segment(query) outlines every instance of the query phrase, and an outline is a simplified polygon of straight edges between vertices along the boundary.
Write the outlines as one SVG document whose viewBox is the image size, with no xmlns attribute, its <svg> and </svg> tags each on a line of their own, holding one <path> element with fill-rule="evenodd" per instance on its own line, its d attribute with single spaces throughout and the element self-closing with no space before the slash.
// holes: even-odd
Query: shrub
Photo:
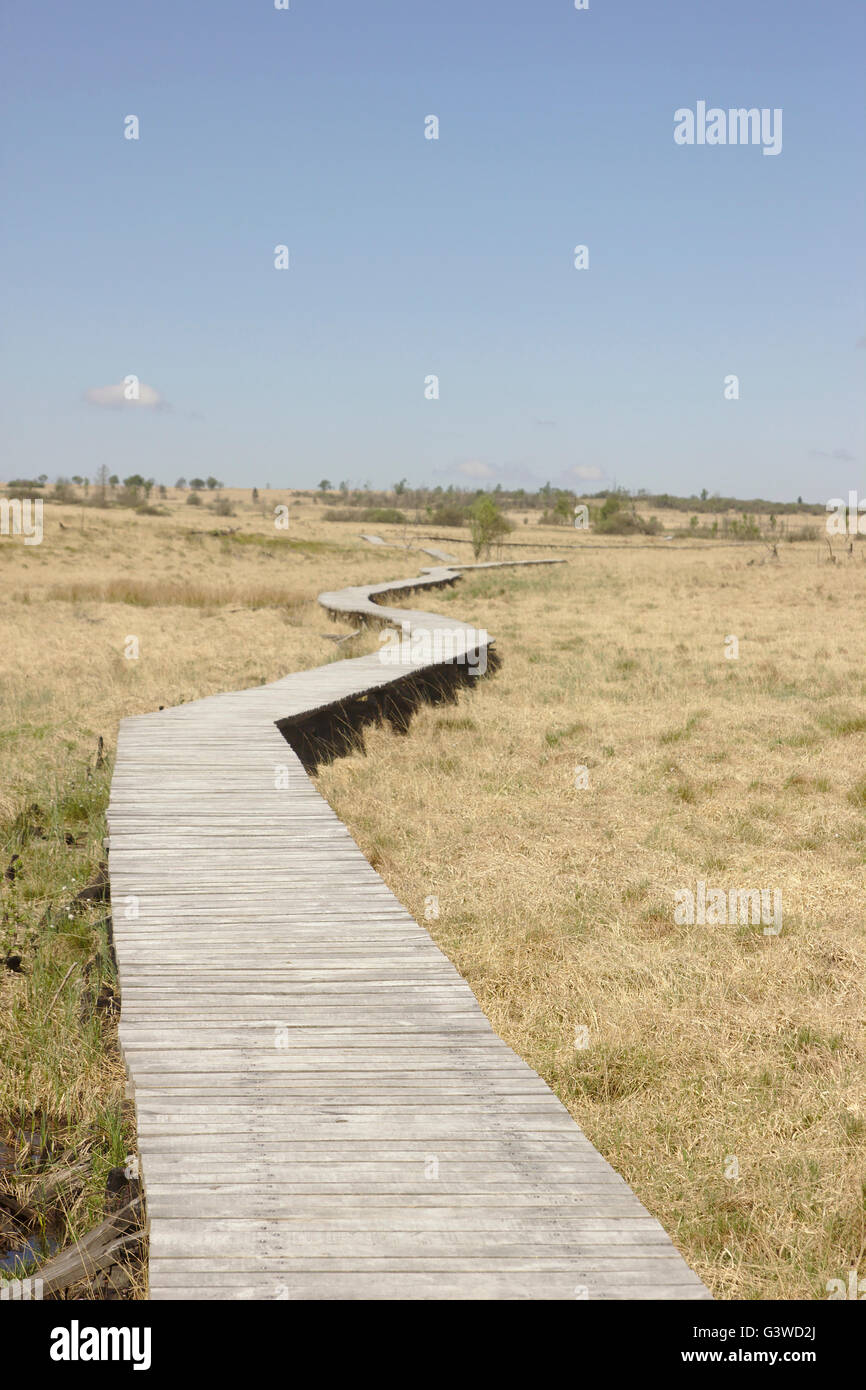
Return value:
<svg viewBox="0 0 866 1390">
<path fill-rule="evenodd" d="M 199 493 L 195 491 L 191 491 L 187 496 L 185 500 L 187 505 L 200 506 L 202 505 L 202 499 Z"/>
<path fill-rule="evenodd" d="M 361 519 L 367 522 L 401 524 L 405 524 L 407 520 L 405 513 L 396 508 L 378 507 L 372 507 L 361 510 Z"/>
<path fill-rule="evenodd" d="M 35 499 L 43 496 L 41 489 L 37 485 L 32 488 L 22 485 L 20 480 L 9 485 L 4 491 L 4 495 L 8 498 L 14 500 L 20 500 Z"/>
<path fill-rule="evenodd" d="M 433 509 L 430 519 L 432 524 L 448 527 L 461 527 L 467 525 L 469 521 L 469 516 L 465 508 L 456 503 L 445 503 Z"/>
<path fill-rule="evenodd" d="M 142 498 L 140 490 L 136 487 L 124 486 L 117 493 L 115 499 L 118 505 L 133 508 L 138 508 L 142 503 Z"/>
<path fill-rule="evenodd" d="M 54 486 L 53 495 L 55 501 L 65 503 L 74 501 L 76 496 L 75 490 L 69 480 L 59 476 Z"/>
<path fill-rule="evenodd" d="M 482 552 L 489 553 L 492 544 L 501 539 L 513 529 L 512 523 L 507 520 L 491 497 L 483 494 L 473 503 L 470 513 L 471 540 L 474 555 L 477 561 Z"/>
<path fill-rule="evenodd" d="M 350 508 L 329 507 L 324 515 L 324 519 L 332 521 L 360 521 L 370 523 L 389 524 L 405 524 L 407 520 L 406 514 L 396 508 L 372 507 L 362 509 Z"/>
<path fill-rule="evenodd" d="M 726 529 L 732 536 L 742 540 L 758 540 L 762 537 L 760 527 L 753 515 L 743 513 L 741 521 L 735 518 L 726 523 Z"/>
<path fill-rule="evenodd" d="M 661 529 L 656 518 L 643 518 L 638 515 L 633 502 L 630 509 L 625 508 L 623 495 L 619 493 L 611 493 L 606 498 L 601 508 L 594 515 L 594 530 L 604 534 L 655 534 Z"/>
<path fill-rule="evenodd" d="M 14 496 L 22 498 L 37 495 L 42 495 L 42 489 L 43 485 L 39 480 L 27 479 L 11 479 L 7 485 L 6 493 L 10 496 Z"/>
<path fill-rule="evenodd" d="M 574 520 L 574 512 L 576 500 L 572 494 L 565 492 L 560 492 L 557 496 L 553 514 L 555 520 L 554 524 L 572 524 Z"/>
</svg>

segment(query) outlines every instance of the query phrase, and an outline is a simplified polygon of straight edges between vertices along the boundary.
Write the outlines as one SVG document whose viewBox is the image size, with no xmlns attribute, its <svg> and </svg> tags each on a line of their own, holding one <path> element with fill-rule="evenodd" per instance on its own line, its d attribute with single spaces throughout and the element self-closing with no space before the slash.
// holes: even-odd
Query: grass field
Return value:
<svg viewBox="0 0 866 1390">
<path fill-rule="evenodd" d="M 866 546 L 830 565 L 819 544 L 780 545 L 778 562 L 761 546 L 644 549 L 628 541 L 593 553 L 568 529 L 537 537 L 581 546 L 565 566 L 466 577 L 455 589 L 426 595 L 423 606 L 491 629 L 504 665 L 455 707 L 421 710 L 407 738 L 374 729 L 361 752 L 325 767 L 316 781 L 379 872 L 420 922 L 433 895 L 440 905 L 429 930 L 469 982 L 497 1031 L 546 1078 L 599 1149 L 628 1181 L 718 1297 L 815 1298 L 862 1261 L 865 1234 L 862 1075 L 863 909 L 866 868 Z M 0 1138 L 21 1160 L 41 1154 L 41 1169 L 84 1164 L 61 1198 L 66 1235 L 80 1233 L 100 1215 L 106 1172 L 134 1149 L 134 1128 L 115 1042 L 104 906 L 72 903 L 99 864 L 116 724 L 123 717 L 376 649 L 372 631 L 335 649 L 318 591 L 415 573 L 428 557 L 364 544 L 360 530 L 411 540 L 413 529 L 329 523 L 311 502 L 293 509 L 287 533 L 237 495 L 235 519 L 225 520 L 170 497 L 166 516 L 47 506 L 42 546 L 0 538 L 3 775 L 0 826 L 6 862 L 20 855 L 2 886 L 2 956 L 21 959 L 0 976 L 0 1048 L 8 1059 L 0 1093 Z M 784 922 L 777 936 L 756 925 L 677 925 L 674 895 L 702 882 L 709 888 L 780 891 Z M 59 1197 L 43 1213 L 56 1223 Z M 513 539 L 531 541 L 531 521 Z M 455 532 L 455 554 L 471 558 Z"/>
</svg>

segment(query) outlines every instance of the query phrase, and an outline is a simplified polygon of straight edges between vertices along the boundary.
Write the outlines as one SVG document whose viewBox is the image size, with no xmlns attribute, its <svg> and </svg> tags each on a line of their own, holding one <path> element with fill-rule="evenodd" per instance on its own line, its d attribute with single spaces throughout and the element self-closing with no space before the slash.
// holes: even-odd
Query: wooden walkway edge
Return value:
<svg viewBox="0 0 866 1390">
<path fill-rule="evenodd" d="M 433 676 L 443 665 L 421 652 L 387 665 L 381 652 L 290 675 L 273 683 L 121 721 L 109 810 L 112 916 L 122 998 L 120 1038 L 137 1110 L 139 1156 L 150 1225 L 149 1288 L 152 1299 L 702 1299 L 710 1296 L 662 1228 L 592 1145 L 542 1079 L 495 1034 L 459 973 L 386 887 L 312 783 L 278 727 Z M 476 663 L 490 651 L 490 635 L 436 615 L 384 605 L 415 589 L 453 583 L 467 566 L 437 567 L 412 578 L 319 596 L 331 614 L 396 624 L 404 635 L 449 628 L 453 662 Z"/>
</svg>

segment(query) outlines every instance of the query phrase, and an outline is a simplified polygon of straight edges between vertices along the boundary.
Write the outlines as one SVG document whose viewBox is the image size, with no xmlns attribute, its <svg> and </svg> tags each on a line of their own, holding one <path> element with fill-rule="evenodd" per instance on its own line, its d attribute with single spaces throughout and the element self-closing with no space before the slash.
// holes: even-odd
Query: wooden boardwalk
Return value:
<svg viewBox="0 0 866 1390">
<path fill-rule="evenodd" d="M 456 561 L 456 557 L 438 548 L 418 545 L 416 548 L 431 557 L 442 562 L 449 562 Z M 371 544 L 378 546 L 385 546 L 389 544 L 377 535 L 369 534 L 362 534 L 360 538 Z"/>
<path fill-rule="evenodd" d="M 121 1042 L 134 1094 L 150 1234 L 151 1299 L 697 1299 L 710 1297 L 662 1229 L 590 1143 L 544 1082 L 493 1031 L 464 980 L 378 876 L 310 780 L 276 725 L 424 674 L 429 662 L 388 667 L 377 653 L 289 676 L 272 684 L 122 721 L 109 811 L 112 914 L 122 996 Z M 456 580 L 459 569 L 434 568 L 417 578 L 320 596 L 334 615 L 458 629 L 464 656 L 484 651 L 489 636 L 437 616 L 375 603 L 380 597 Z"/>
</svg>

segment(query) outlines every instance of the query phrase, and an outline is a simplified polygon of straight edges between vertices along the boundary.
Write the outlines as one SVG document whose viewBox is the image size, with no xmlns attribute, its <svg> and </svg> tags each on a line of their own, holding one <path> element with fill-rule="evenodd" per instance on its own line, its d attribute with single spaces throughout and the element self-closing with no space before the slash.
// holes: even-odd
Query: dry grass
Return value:
<svg viewBox="0 0 866 1390">
<path fill-rule="evenodd" d="M 497 1030 L 549 1080 L 596 1145 L 628 1180 L 718 1295 L 753 1297 L 823 1297 L 825 1282 L 861 1262 L 864 1225 L 859 1163 L 866 1126 L 859 1083 L 866 725 L 862 663 L 866 564 L 818 564 L 816 546 L 784 546 L 781 564 L 754 565 L 763 548 L 652 554 L 621 541 L 619 549 L 579 555 L 557 570 L 489 573 L 425 598 L 425 605 L 492 630 L 505 665 L 453 711 L 422 710 L 408 739 L 373 730 L 367 750 L 324 769 L 318 783 L 397 895 L 422 922 L 426 895 L 439 895 L 442 916 L 429 927 L 473 987 Z M 120 717 L 264 680 L 376 647 L 374 633 L 334 650 L 317 591 L 414 572 L 428 558 L 365 546 L 353 524 L 323 523 L 321 506 L 294 510 L 289 537 L 275 537 L 268 516 L 236 499 L 238 534 L 209 535 L 215 520 L 171 499 L 166 518 L 87 511 L 49 507 L 40 548 L 0 539 L 0 585 L 8 601 L 0 609 L 4 774 L 0 827 L 8 853 L 21 853 L 22 877 L 2 887 L 4 950 L 20 952 L 25 974 L 2 973 L 0 1047 L 9 1058 L 0 1093 L 5 1131 L 43 1126 L 59 1137 L 57 1162 L 84 1154 L 91 1176 L 73 1199 L 69 1229 L 79 1231 L 97 1214 L 105 1174 L 135 1143 L 111 1019 L 96 1015 L 93 986 L 112 983 L 101 910 L 59 911 L 98 863 L 114 738 Z M 784 930 L 674 925 L 673 892 L 704 878 L 711 886 L 783 890 Z M 70 964 L 77 963 L 47 1020 L 47 1009 Z M 109 762 L 95 768 L 96 737 L 102 734 Z M 730 633 L 740 640 L 739 660 L 723 656 Z M 24 810 L 35 802 L 42 812 L 37 835 Z M 575 766 L 588 768 L 589 787 L 575 788 Z M 139 638 L 138 660 L 123 656 L 130 635 Z M 574 1048 L 579 1027 L 588 1028 L 589 1048 Z M 374 528 L 396 543 L 404 528 Z M 724 1176 L 736 1156 L 739 1181 Z"/>
<path fill-rule="evenodd" d="M 818 567 L 812 549 L 787 548 L 780 565 L 749 566 L 753 552 L 581 556 L 560 570 L 468 578 L 451 593 L 424 602 L 491 628 L 505 665 L 451 716 L 424 710 L 407 741 L 375 731 L 367 751 L 324 770 L 319 784 L 398 897 L 423 921 L 425 896 L 439 896 L 441 918 L 428 926 L 471 985 L 498 1032 L 549 1081 L 596 1145 L 633 1186 L 717 1296 L 756 1298 L 823 1298 L 827 1281 L 862 1263 L 864 1238 L 862 1042 L 864 823 L 866 574 L 862 553 L 846 567 Z M 718 888 L 781 888 L 784 919 L 780 936 L 765 936 L 760 926 L 676 926 L 673 893 L 700 880 Z M 739 659 L 724 658 L 727 636 L 739 636 Z M 575 787 L 575 767 L 588 768 L 588 788 Z M 574 1046 L 579 1027 L 588 1028 L 589 1047 Z"/>
<path fill-rule="evenodd" d="M 181 581 L 167 582 L 157 580 L 107 579 L 100 582 L 80 582 L 50 588 L 45 595 L 46 601 L 59 600 L 74 603 L 92 602 L 103 603 L 120 603 L 135 607 L 173 607 L 178 606 L 205 609 L 234 606 L 238 608 L 273 608 L 288 611 L 296 611 L 309 601 L 306 595 L 289 593 L 283 586 L 252 585 L 241 591 L 226 586 L 198 585 Z M 13 600 L 29 602 L 29 596 L 12 594 Z"/>
</svg>

